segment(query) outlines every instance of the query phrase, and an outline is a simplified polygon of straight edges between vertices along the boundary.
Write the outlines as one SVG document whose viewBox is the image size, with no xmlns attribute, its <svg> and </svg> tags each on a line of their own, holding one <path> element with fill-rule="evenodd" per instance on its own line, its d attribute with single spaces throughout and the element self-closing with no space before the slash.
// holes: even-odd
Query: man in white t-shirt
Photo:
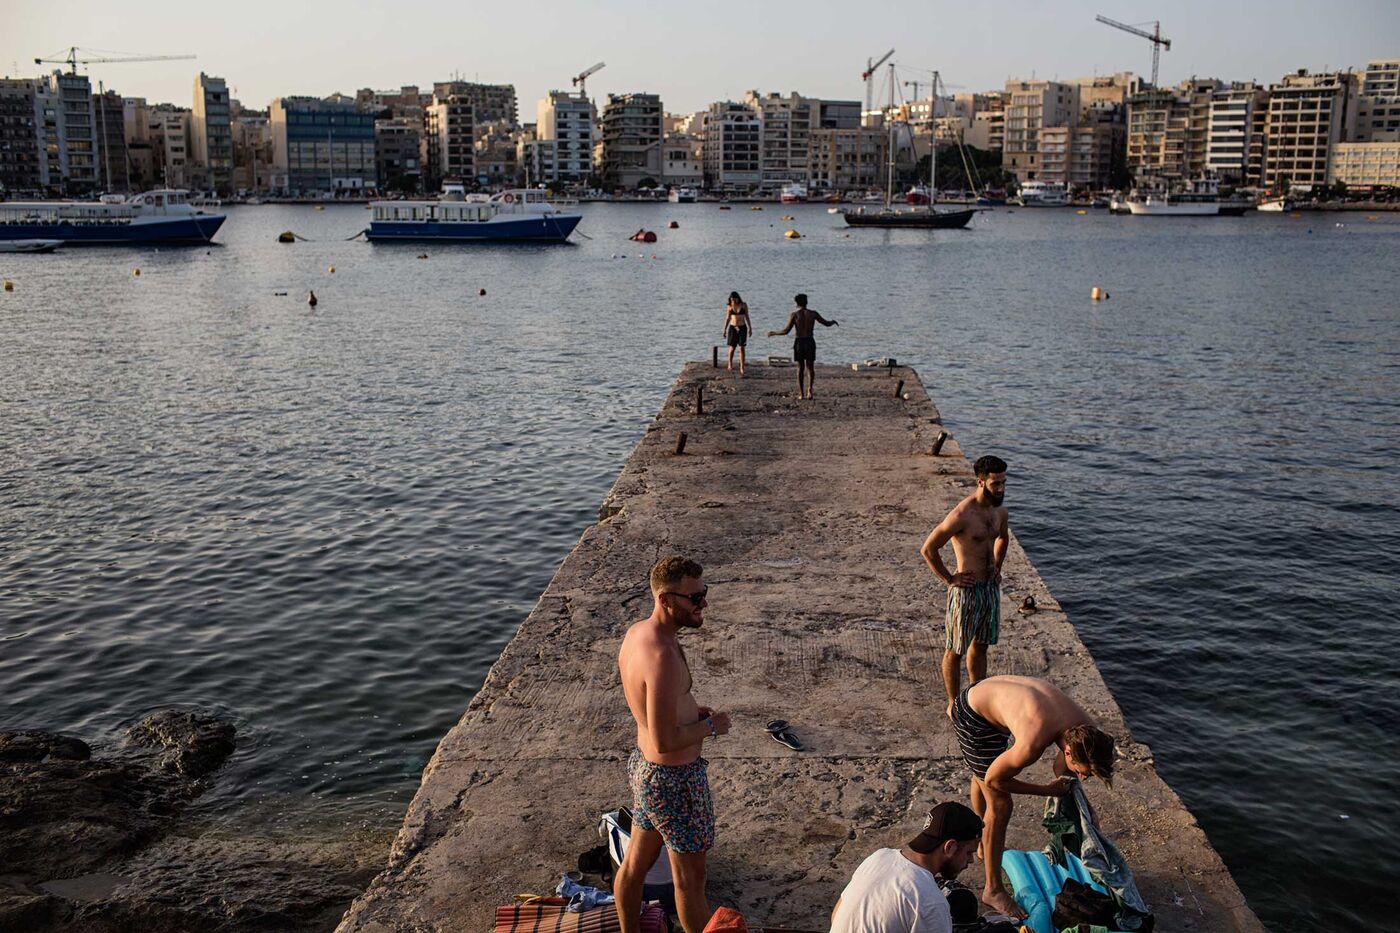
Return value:
<svg viewBox="0 0 1400 933">
<path fill-rule="evenodd" d="M 831 933 L 952 933 L 950 907 L 936 880 L 936 874 L 950 880 L 969 865 L 975 855 L 983 828 L 982 820 L 969 808 L 957 802 L 944 802 L 930 810 L 921 832 L 902 849 L 886 848 L 875 851 L 855 871 L 832 912 Z"/>
</svg>

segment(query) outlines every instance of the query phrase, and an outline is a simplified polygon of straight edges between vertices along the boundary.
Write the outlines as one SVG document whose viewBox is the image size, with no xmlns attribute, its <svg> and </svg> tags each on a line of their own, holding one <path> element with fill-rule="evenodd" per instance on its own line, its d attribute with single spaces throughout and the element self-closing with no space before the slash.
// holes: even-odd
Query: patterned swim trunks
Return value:
<svg viewBox="0 0 1400 933">
<path fill-rule="evenodd" d="M 946 650 L 965 655 L 973 642 L 989 645 L 997 644 L 999 631 L 1000 611 L 1000 586 L 990 581 L 984 581 L 968 586 L 949 587 L 945 620 L 946 630 Z"/>
<path fill-rule="evenodd" d="M 629 784 L 633 794 L 633 823 L 641 829 L 659 831 L 667 848 L 678 853 L 695 853 L 707 851 L 714 846 L 714 811 L 707 776 L 707 761 L 703 758 L 680 766 L 658 765 L 646 760 L 639 749 L 634 749 L 628 761 Z"/>
</svg>

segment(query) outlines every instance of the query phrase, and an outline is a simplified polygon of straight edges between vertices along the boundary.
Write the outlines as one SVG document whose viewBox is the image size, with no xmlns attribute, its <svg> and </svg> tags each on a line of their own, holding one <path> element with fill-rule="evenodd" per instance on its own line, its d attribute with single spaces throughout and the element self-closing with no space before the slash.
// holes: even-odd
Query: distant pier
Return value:
<svg viewBox="0 0 1400 933">
<path fill-rule="evenodd" d="M 877 847 L 903 844 L 931 803 L 968 797 L 968 776 L 946 717 L 940 670 L 944 593 L 917 553 L 930 528 L 973 486 L 972 469 L 955 439 L 945 439 L 938 412 L 912 369 L 818 366 L 815 401 L 797 401 L 794 369 L 753 365 L 746 380 L 706 362 L 688 364 L 601 506 L 599 522 L 586 530 L 429 764 L 383 871 L 346 914 L 341 931 L 490 930 L 494 908 L 522 892 L 549 894 L 581 851 L 596 845 L 598 814 L 630 803 L 624 767 L 636 734 L 615 673 L 617 648 L 626 626 L 651 611 L 647 574 L 658 557 L 677 552 L 700 561 L 711 590 L 704 628 L 683 636 L 699 702 L 733 714 L 732 734 L 705 743 L 718 819 L 717 846 L 710 858 L 710 903 L 739 909 L 753 922 L 825 931 L 832 907 L 855 866 Z M 1009 505 L 1013 538 L 1004 569 L 1001 644 L 990 651 L 989 672 L 1044 676 L 1062 687 L 1118 738 L 1121 759 L 1113 792 L 1092 780 L 1087 789 L 1103 829 L 1119 844 L 1162 931 L 1263 931 L 1231 876 L 1190 813 L 1155 771 L 1150 749 L 1136 742 L 1088 651 L 1014 537 L 1017 509 L 1014 461 Z M 1019 798 L 1007 847 L 1042 849 L 1041 798 Z M 763 726 L 771 718 L 787 719 L 809 750 L 797 754 L 772 741 Z M 963 879 L 980 891 L 981 866 L 975 862 Z M 1049 779 L 1048 758 L 1028 771 L 1033 779 Z M 1017 613 L 1025 596 L 1034 596 L 1039 612 Z"/>
</svg>

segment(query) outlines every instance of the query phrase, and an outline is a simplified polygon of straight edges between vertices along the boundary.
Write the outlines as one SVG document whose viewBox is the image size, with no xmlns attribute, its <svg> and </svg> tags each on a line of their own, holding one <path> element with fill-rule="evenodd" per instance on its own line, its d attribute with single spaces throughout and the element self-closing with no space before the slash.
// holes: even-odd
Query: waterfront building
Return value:
<svg viewBox="0 0 1400 933">
<path fill-rule="evenodd" d="M 368 88 L 359 89 L 356 93 L 355 100 L 356 109 L 361 112 L 374 113 L 378 119 L 416 118 L 421 125 L 426 107 L 432 103 L 432 94 L 421 92 L 416 85 L 405 85 L 396 90 L 387 90 L 381 91 Z"/>
<path fill-rule="evenodd" d="M 393 191 L 414 193 L 420 190 L 422 183 L 422 160 L 421 156 L 422 122 L 408 117 L 399 117 L 388 119 L 379 119 L 374 122 L 375 147 L 376 183 L 381 192 Z"/>
<path fill-rule="evenodd" d="M 157 150 L 159 177 L 164 187 L 187 188 L 191 185 L 189 149 L 188 141 L 192 115 L 189 110 L 169 104 L 160 104 L 151 112 L 153 141 L 158 140 Z"/>
<path fill-rule="evenodd" d="M 232 192 L 233 150 L 229 93 L 224 79 L 207 75 L 202 72 L 194 80 L 193 107 L 190 125 L 190 156 L 199 175 L 201 186 L 222 196 Z"/>
<path fill-rule="evenodd" d="M 476 125 L 475 172 L 479 184 L 497 188 L 511 187 L 517 184 L 519 176 L 518 150 L 515 139 L 515 128 L 501 121 Z"/>
<path fill-rule="evenodd" d="M 1139 185 L 1157 187 L 1203 174 L 1207 165 L 1211 99 L 1222 84 L 1218 80 L 1193 78 L 1169 88 L 1146 88 L 1128 99 L 1127 166 Z"/>
<path fill-rule="evenodd" d="M 662 144 L 662 169 L 661 184 L 668 189 L 673 186 L 700 188 L 703 184 L 703 136 L 679 132 L 673 132 L 666 135 Z"/>
<path fill-rule="evenodd" d="M 454 96 L 473 107 L 474 118 L 478 126 L 498 122 L 503 122 L 513 127 L 518 126 L 518 113 L 516 92 L 514 86 L 509 84 L 500 85 L 452 80 L 434 83 L 432 95 L 433 100 L 442 100 Z"/>
<path fill-rule="evenodd" d="M 1400 140 L 1375 142 L 1341 142 L 1334 145 L 1331 161 L 1329 183 L 1343 182 L 1353 193 L 1381 187 L 1400 188 Z"/>
<path fill-rule="evenodd" d="M 66 195 L 94 194 L 99 187 L 94 105 L 90 82 L 85 76 L 55 71 L 35 83 L 35 120 L 38 139 L 40 185 Z"/>
<path fill-rule="evenodd" d="M 662 145 L 664 136 L 662 103 L 658 95 L 649 93 L 629 93 L 625 94 L 609 94 L 600 118 L 601 157 L 598 163 L 599 174 L 605 183 L 630 190 L 639 187 L 643 181 L 650 180 L 654 186 L 661 184 L 663 173 Z"/>
<path fill-rule="evenodd" d="M 1342 73 L 1310 74 L 1303 68 L 1270 87 L 1266 128 L 1267 144 L 1261 182 L 1264 186 L 1281 190 L 1306 189 L 1327 184 L 1329 179 L 1329 163 L 1332 147 L 1348 138 L 1350 108 L 1354 111 L 1355 88 L 1360 85 L 1356 75 Z"/>
<path fill-rule="evenodd" d="M 596 113 L 593 103 L 581 94 L 553 90 L 539 102 L 537 110 L 536 137 L 542 141 L 554 141 L 554 176 L 538 178 L 545 182 L 585 183 L 592 176 Z"/>
<path fill-rule="evenodd" d="M 1005 171 L 1015 174 L 1019 181 L 1037 180 L 1040 167 L 1040 133 L 1043 128 L 1069 126 L 1077 123 L 1079 108 L 1079 90 L 1076 85 L 1044 80 L 1008 81 L 1005 87 L 1005 107 L 1002 164 Z"/>
<path fill-rule="evenodd" d="M 1115 157 L 1118 146 L 1122 139 L 1122 129 L 1109 121 L 1090 125 L 1046 127 L 1040 131 L 1040 167 L 1035 180 L 1065 186 L 1067 190 L 1098 190 L 1110 187 L 1113 183 L 1117 163 Z"/>
<path fill-rule="evenodd" d="M 290 96 L 273 100 L 270 110 L 274 169 L 272 187 L 295 196 L 313 196 L 346 191 L 360 191 L 375 187 L 376 180 L 374 118 L 372 114 L 358 112 L 352 102 L 337 102 L 304 96 Z"/>
<path fill-rule="evenodd" d="M 742 103 L 724 101 L 711 104 L 704 120 L 705 138 L 703 154 L 703 170 L 705 187 L 714 190 L 747 191 L 759 185 L 763 179 L 761 157 L 761 116 L 755 109 Z"/>
<path fill-rule="evenodd" d="M 814 128 L 810 134 L 809 161 L 809 184 L 813 190 L 835 192 L 884 188 L 888 132 L 879 127 L 855 127 L 851 128 Z"/>
<path fill-rule="evenodd" d="M 1268 90 L 1252 82 L 1236 82 L 1215 91 L 1211 98 L 1209 108 L 1205 169 L 1224 182 L 1243 185 L 1248 178 L 1251 151 L 1263 142 L 1254 140 L 1256 129 L 1256 115 L 1261 111 L 1267 112 Z"/>
<path fill-rule="evenodd" d="M 37 193 L 41 187 L 39 167 L 39 136 L 35 105 L 35 82 L 30 79 L 6 79 L 0 79 L 0 195 L 12 196 L 16 193 Z"/>
<path fill-rule="evenodd" d="M 788 183 L 808 183 L 809 138 L 815 116 L 819 116 L 820 102 L 792 93 L 785 97 L 777 93 L 760 95 L 755 91 L 748 91 L 743 103 L 758 114 L 760 125 L 760 144 L 761 187 L 775 191 Z"/>
<path fill-rule="evenodd" d="M 1400 60 L 1377 60 L 1368 63 L 1362 75 L 1357 103 L 1356 125 L 1352 138 L 1358 142 L 1400 141 L 1400 90 L 1396 87 L 1400 79 Z"/>
<path fill-rule="evenodd" d="M 534 124 L 526 124 L 517 137 L 517 161 L 518 171 L 522 173 L 527 186 L 557 182 L 559 176 L 558 163 L 558 140 L 541 140 L 536 137 L 536 128 Z"/>
<path fill-rule="evenodd" d="M 129 193 L 132 188 L 124 119 L 124 106 L 121 96 L 111 90 L 94 95 L 93 102 L 99 171 L 99 182 L 103 191 L 111 193 Z"/>
<path fill-rule="evenodd" d="M 435 92 L 433 102 L 426 110 L 421 152 L 426 187 L 431 191 L 437 191 L 444 180 L 451 179 L 462 181 L 474 179 L 476 175 L 475 152 L 476 124 L 474 106 L 468 98 L 451 95 L 440 97 Z"/>
<path fill-rule="evenodd" d="M 273 146 L 270 116 L 267 112 L 242 108 L 236 100 L 231 102 L 232 120 L 233 167 L 232 186 L 236 194 L 271 191 L 272 177 L 275 173 L 273 166 Z"/>
</svg>

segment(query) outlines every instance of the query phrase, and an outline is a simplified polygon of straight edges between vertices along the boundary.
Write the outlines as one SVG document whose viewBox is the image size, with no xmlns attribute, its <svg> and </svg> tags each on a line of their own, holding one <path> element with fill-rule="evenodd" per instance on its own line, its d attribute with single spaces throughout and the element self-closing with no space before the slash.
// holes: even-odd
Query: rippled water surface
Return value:
<svg viewBox="0 0 1400 933">
<path fill-rule="evenodd" d="M 1383 928 L 1400 842 L 1393 807 L 1400 794 L 1400 656 L 1394 633 L 1400 589 L 1400 215 L 1153 219 L 1029 210 L 983 214 L 969 231 L 846 231 L 819 206 L 723 211 L 707 205 L 588 205 L 578 244 L 566 247 L 395 247 L 343 241 L 367 223 L 368 211 L 355 207 L 234 207 L 214 249 L 64 251 L 49 257 L 0 256 L 16 291 L 0 294 L 0 727 L 62 728 L 102 742 L 153 707 L 183 702 L 225 710 L 241 722 L 237 758 L 200 806 L 215 819 L 395 825 L 430 754 L 585 526 L 685 360 L 704 357 L 720 332 L 723 296 L 743 292 L 759 331 L 781 326 L 796 290 L 843 324 L 820 335 L 826 361 L 891 354 L 913 363 L 968 452 L 999 452 L 1010 461 L 1012 525 L 1079 628 L 1134 727 L 1273 930 Z M 662 233 L 642 254 L 624 237 L 643 224 Z M 755 353 L 787 352 L 787 341 L 756 339 Z M 284 228 L 313 242 L 275 243 Z M 1093 284 L 1113 297 L 1090 304 Z"/>
</svg>

